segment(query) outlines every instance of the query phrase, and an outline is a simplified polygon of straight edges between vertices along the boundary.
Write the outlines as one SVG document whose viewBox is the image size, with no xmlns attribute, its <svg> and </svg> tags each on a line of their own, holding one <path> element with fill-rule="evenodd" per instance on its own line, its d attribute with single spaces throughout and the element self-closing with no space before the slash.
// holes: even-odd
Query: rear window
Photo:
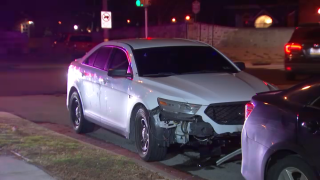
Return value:
<svg viewBox="0 0 320 180">
<path fill-rule="evenodd" d="M 295 30 L 292 36 L 291 41 L 295 41 L 298 42 L 304 40 L 320 40 L 320 28 L 309 27 L 305 27 L 303 28 L 299 28 Z"/>
<path fill-rule="evenodd" d="M 314 101 L 314 100 L 320 96 L 320 82 L 318 78 L 316 79 L 311 79 L 304 81 L 304 82 L 294 86 L 282 92 L 282 95 L 289 101 L 305 105 L 307 105 Z"/>
<path fill-rule="evenodd" d="M 92 37 L 88 36 L 71 36 L 70 38 L 70 42 L 92 42 Z"/>
</svg>

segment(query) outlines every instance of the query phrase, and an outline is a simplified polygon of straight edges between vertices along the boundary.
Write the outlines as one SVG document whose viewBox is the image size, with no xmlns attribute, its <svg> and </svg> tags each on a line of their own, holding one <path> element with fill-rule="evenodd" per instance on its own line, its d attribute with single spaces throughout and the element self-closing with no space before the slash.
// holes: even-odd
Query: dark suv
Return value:
<svg viewBox="0 0 320 180">
<path fill-rule="evenodd" d="M 296 28 L 290 40 L 285 46 L 285 66 L 286 76 L 287 80 L 294 80 L 297 74 L 309 74 L 320 73 L 320 24 L 309 24 L 307 25 L 302 25 Z"/>
</svg>

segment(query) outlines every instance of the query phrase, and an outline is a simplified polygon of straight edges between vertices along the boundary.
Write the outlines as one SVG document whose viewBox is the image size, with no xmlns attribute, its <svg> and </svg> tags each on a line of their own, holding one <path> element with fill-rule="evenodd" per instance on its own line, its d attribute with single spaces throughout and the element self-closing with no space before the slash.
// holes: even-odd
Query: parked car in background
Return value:
<svg viewBox="0 0 320 180">
<path fill-rule="evenodd" d="M 71 63 L 68 72 L 67 106 L 69 110 L 74 129 L 77 133 L 88 133 L 95 130 L 95 124 L 135 141 L 140 157 L 146 161 L 157 161 L 165 159 L 168 146 L 176 143 L 183 145 L 190 144 L 198 146 L 214 145 L 217 149 L 224 145 L 228 146 L 229 142 L 240 145 L 242 127 L 245 119 L 245 106 L 256 93 L 278 89 L 276 87 L 242 71 L 245 67 L 244 63 L 234 63 L 214 48 L 206 44 L 197 41 L 178 39 L 147 39 L 120 40 L 104 42 L 95 47 L 82 58 Z"/>
<path fill-rule="evenodd" d="M 91 34 L 87 33 L 69 33 L 67 34 L 63 34 L 58 37 L 54 42 L 52 45 L 52 47 L 59 51 L 59 50 L 63 53 L 67 53 L 73 55 L 75 59 L 76 58 L 79 58 L 86 54 L 85 53 L 89 51 L 98 44 L 100 44 L 98 42 L 94 42 Z"/>
<path fill-rule="evenodd" d="M 285 58 L 284 62 L 287 80 L 294 80 L 296 77 L 296 75 L 303 74 L 311 74 L 320 73 L 320 24 L 305 24 L 307 25 L 302 25 L 296 28 L 293 33 L 291 38 L 284 48 L 285 52 Z"/>
<path fill-rule="evenodd" d="M 246 120 L 242 132 L 242 166 L 241 171 L 244 177 L 248 180 L 319 180 L 320 164 L 320 78 L 308 80 L 293 87 L 286 90 L 260 93 L 252 98 L 251 102 L 246 105 Z"/>
</svg>

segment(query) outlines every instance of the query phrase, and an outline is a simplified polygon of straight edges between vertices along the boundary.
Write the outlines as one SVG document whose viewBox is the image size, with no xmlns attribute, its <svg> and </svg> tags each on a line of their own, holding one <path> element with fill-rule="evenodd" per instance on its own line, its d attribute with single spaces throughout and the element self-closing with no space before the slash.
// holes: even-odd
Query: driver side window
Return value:
<svg viewBox="0 0 320 180">
<path fill-rule="evenodd" d="M 116 69 L 123 70 L 127 70 L 127 73 L 131 73 L 131 68 L 129 67 L 129 63 L 125 52 L 123 50 L 116 48 L 114 48 L 113 53 L 113 55 L 111 63 L 109 67 L 109 69 Z"/>
</svg>

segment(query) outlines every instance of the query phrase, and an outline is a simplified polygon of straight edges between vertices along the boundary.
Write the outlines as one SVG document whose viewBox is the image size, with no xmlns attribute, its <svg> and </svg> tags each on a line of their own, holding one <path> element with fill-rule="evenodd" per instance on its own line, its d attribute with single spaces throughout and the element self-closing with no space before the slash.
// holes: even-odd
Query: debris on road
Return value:
<svg viewBox="0 0 320 180">
<path fill-rule="evenodd" d="M 27 159 L 34 164 L 42 167 L 48 171 L 52 176 L 66 180 L 70 179 L 84 180 L 105 179 L 107 176 L 109 180 L 116 179 L 135 179 L 139 180 L 156 179 L 166 179 L 157 173 L 146 169 L 136 164 L 129 159 L 123 156 L 113 154 L 103 149 L 87 144 L 83 143 L 63 135 L 51 131 L 29 121 L 20 118 L 11 114 L 0 112 L 0 147 L 1 151 L 10 152 L 14 152 Z"/>
</svg>

